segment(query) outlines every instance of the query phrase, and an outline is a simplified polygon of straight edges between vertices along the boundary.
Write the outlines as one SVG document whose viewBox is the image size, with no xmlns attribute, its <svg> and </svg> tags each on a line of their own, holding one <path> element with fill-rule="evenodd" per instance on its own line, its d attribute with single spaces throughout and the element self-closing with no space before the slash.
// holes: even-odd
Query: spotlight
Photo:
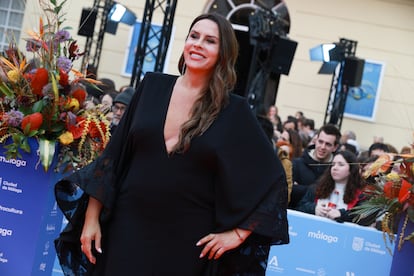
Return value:
<svg viewBox="0 0 414 276">
<path fill-rule="evenodd" d="M 110 21 L 119 22 L 126 23 L 124 24 L 130 25 L 134 25 L 137 19 L 136 14 L 124 6 L 118 3 L 114 2 L 109 12 L 108 17 Z"/>
<path fill-rule="evenodd" d="M 332 62 L 334 61 L 339 62 L 345 59 L 345 48 L 341 45 L 337 43 L 329 43 L 327 44 L 322 44 L 310 49 L 310 57 L 311 61 L 315 61 Z"/>
</svg>

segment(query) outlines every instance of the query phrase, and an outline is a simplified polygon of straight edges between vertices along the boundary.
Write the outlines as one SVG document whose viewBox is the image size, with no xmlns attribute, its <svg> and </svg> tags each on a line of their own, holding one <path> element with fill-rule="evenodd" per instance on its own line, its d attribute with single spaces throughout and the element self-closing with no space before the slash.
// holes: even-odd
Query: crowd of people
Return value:
<svg viewBox="0 0 414 276">
<path fill-rule="evenodd" d="M 314 120 L 305 117 L 303 112 L 299 111 L 293 116 L 288 116 L 285 122 L 281 120 L 276 106 L 269 106 L 266 116 L 273 126 L 273 134 L 272 139 L 279 156 L 288 164 L 284 166 L 287 178 L 293 183 L 289 187 L 289 208 L 339 221 L 355 222 L 351 209 L 364 201 L 363 189 L 367 183 L 362 176 L 367 165 L 373 162 L 380 156 L 384 154 L 397 154 L 412 153 L 412 147 L 407 145 L 399 151 L 392 145 L 384 142 L 384 138 L 375 136 L 371 145 L 365 150 L 360 147 L 355 132 L 351 130 L 340 132 L 336 125 L 326 124 L 316 130 Z M 375 225 L 368 219 L 359 219 L 358 223 L 362 225 Z"/>
</svg>

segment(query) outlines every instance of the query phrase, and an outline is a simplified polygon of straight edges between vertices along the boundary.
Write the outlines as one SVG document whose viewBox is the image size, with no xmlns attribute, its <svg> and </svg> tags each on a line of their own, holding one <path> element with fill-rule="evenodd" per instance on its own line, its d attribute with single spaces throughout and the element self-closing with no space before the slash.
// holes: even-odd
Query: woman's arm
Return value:
<svg viewBox="0 0 414 276">
<path fill-rule="evenodd" d="M 235 228 L 235 229 L 219 233 L 213 233 L 206 236 L 199 240 L 196 245 L 199 246 L 205 245 L 199 257 L 202 258 L 208 254 L 208 259 L 216 259 L 221 258 L 222 254 L 241 245 L 247 238 L 252 232 L 252 231 L 239 228 Z"/>
<path fill-rule="evenodd" d="M 96 199 L 90 196 L 89 200 L 88 205 L 85 216 L 85 221 L 80 239 L 81 243 L 81 249 L 83 253 L 84 253 L 91 263 L 96 264 L 96 259 L 92 251 L 95 250 L 99 253 L 102 253 L 101 244 L 101 230 L 99 220 L 100 215 L 102 208 L 102 204 Z"/>
</svg>

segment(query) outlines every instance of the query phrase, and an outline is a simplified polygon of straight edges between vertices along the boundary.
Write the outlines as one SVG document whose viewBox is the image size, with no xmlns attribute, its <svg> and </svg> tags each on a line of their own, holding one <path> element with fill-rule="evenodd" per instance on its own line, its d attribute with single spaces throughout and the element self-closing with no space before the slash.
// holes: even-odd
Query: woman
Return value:
<svg viewBox="0 0 414 276">
<path fill-rule="evenodd" d="M 356 156 L 352 152 L 346 151 L 340 151 L 335 154 L 329 169 L 326 170 L 319 179 L 317 185 L 310 186 L 307 192 L 298 205 L 297 210 L 323 217 L 338 221 L 353 221 L 349 211 L 362 199 L 361 193 L 363 186 L 358 165 Z"/>
<path fill-rule="evenodd" d="M 237 275 L 245 272 L 251 275 L 264 275 L 269 245 L 288 243 L 286 210 L 287 202 L 286 181 L 282 167 L 275 154 L 272 147 L 244 99 L 229 93 L 235 84 L 236 78 L 234 66 L 238 54 L 237 43 L 231 24 L 223 17 L 212 13 L 198 16 L 192 23 L 179 64 L 181 77 L 155 73 L 146 74 L 104 153 L 89 167 L 60 182 L 55 189 L 60 208 L 77 219 L 69 218 L 70 228 L 63 232 L 57 242 L 57 251 L 61 260 L 68 256 L 61 264 L 63 268 L 71 266 L 74 271 L 93 270 L 72 262 L 76 254 L 66 250 L 70 247 L 76 250 L 78 245 L 68 244 L 68 240 L 77 242 L 74 232 L 81 232 L 81 263 L 86 257 L 94 267 L 94 275 Z M 86 206 L 85 200 L 74 210 L 68 202 L 58 200 L 69 196 L 75 198 L 79 187 L 86 192 L 81 196 L 88 199 L 84 226 L 77 224 L 84 219 L 79 206 Z"/>
<path fill-rule="evenodd" d="M 292 129 L 285 129 L 280 136 L 278 140 L 279 141 L 284 141 L 289 142 L 292 147 L 291 158 L 291 159 L 301 157 L 303 153 L 302 142 L 302 141 L 299 134 L 296 130 Z"/>
</svg>

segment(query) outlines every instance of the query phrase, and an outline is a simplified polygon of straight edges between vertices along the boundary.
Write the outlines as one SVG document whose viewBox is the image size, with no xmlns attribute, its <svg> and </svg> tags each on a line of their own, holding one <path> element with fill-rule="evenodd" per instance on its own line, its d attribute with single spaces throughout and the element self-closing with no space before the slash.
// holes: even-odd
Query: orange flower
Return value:
<svg viewBox="0 0 414 276">
<path fill-rule="evenodd" d="M 44 68 L 38 68 L 32 80 L 31 81 L 31 85 L 33 93 L 40 96 L 42 95 L 42 90 L 44 86 L 48 84 L 49 80 L 48 71 Z"/>
<path fill-rule="evenodd" d="M 22 119 L 21 125 L 24 132 L 26 132 L 26 127 L 28 127 L 28 129 L 27 129 L 30 133 L 30 131 L 38 130 L 42 124 L 43 122 L 43 117 L 41 113 L 37 112 L 26 116 Z"/>
</svg>

